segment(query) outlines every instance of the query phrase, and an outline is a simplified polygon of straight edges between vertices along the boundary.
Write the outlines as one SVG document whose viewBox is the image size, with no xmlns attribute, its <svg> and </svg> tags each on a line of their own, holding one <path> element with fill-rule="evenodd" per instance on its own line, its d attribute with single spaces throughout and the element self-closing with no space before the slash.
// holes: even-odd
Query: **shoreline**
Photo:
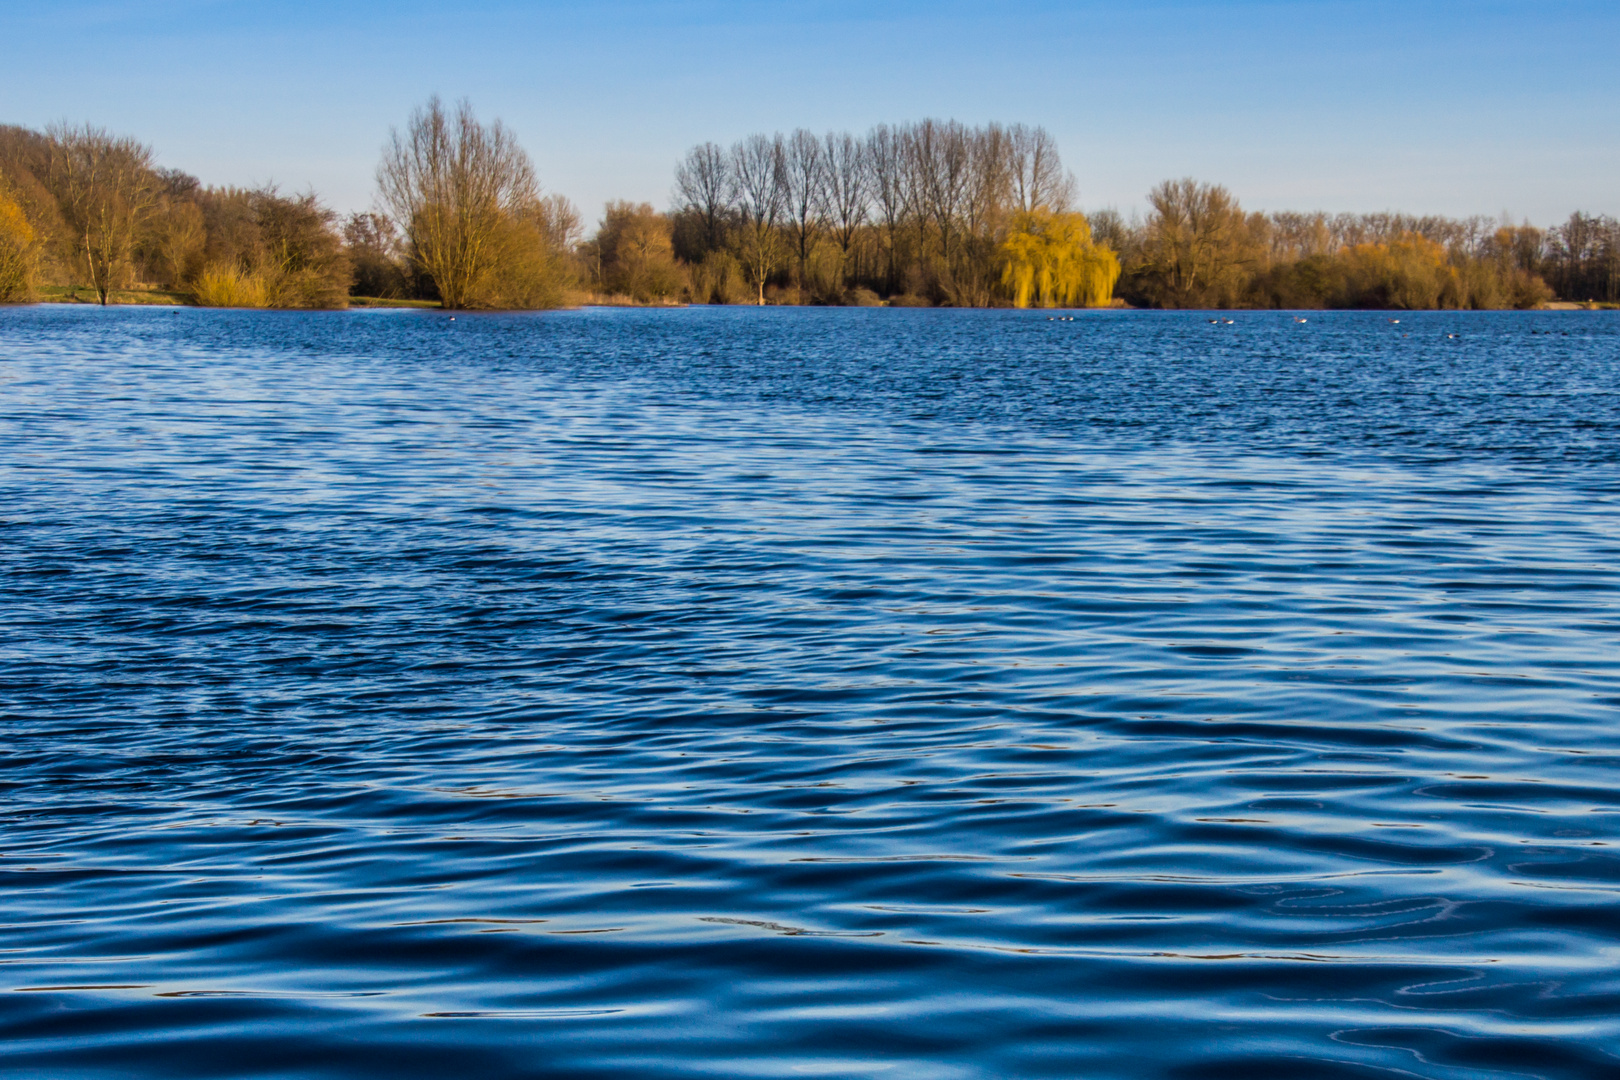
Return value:
<svg viewBox="0 0 1620 1080">
<path fill-rule="evenodd" d="M 915 305 L 898 304 L 858 305 L 808 304 L 695 304 L 680 302 L 640 302 L 624 297 L 592 297 L 554 308 L 524 309 L 445 309 L 439 301 L 354 297 L 343 307 L 317 308 L 270 307 L 224 307 L 196 304 L 189 294 L 160 290 L 114 290 L 106 307 L 183 307 L 201 310 L 272 311 L 327 311 L 397 309 L 440 311 L 454 310 L 467 314 L 495 314 L 534 311 L 566 311 L 590 308 L 611 309 L 764 308 L 790 308 L 821 309 L 892 308 L 902 310 L 919 310 Z M 1118 301 L 1107 306 L 1078 308 L 1039 308 L 991 307 L 957 308 L 938 306 L 930 310 L 1026 311 L 1035 314 L 1045 311 L 1142 311 L 1187 312 L 1220 311 L 1231 313 L 1255 314 L 1269 312 L 1312 312 L 1323 314 L 1338 312 L 1461 313 L 1473 311 L 1516 312 L 1590 312 L 1620 310 L 1620 303 L 1552 301 L 1530 308 L 1515 309 L 1397 308 L 1140 308 Z M 102 306 L 91 290 L 60 287 L 51 290 L 59 295 L 45 295 L 10 306 Z"/>
</svg>

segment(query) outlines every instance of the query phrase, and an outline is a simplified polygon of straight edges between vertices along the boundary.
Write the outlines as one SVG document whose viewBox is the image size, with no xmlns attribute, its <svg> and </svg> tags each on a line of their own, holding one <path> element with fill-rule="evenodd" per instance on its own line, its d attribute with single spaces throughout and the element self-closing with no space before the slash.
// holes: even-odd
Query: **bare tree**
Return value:
<svg viewBox="0 0 1620 1080">
<path fill-rule="evenodd" d="M 1009 152 L 1010 142 L 1007 130 L 998 124 L 993 123 L 966 133 L 969 169 L 962 209 L 965 228 L 970 235 L 980 235 L 992 229 L 1008 209 L 1010 182 Z"/>
<path fill-rule="evenodd" d="M 886 272 L 888 288 L 892 292 L 898 285 L 898 252 L 900 231 L 904 227 L 908 204 L 904 136 L 888 126 L 879 124 L 867 137 L 864 153 L 867 161 L 872 194 L 878 216 L 878 223 L 886 237 Z"/>
<path fill-rule="evenodd" d="M 847 275 L 852 247 L 856 237 L 870 214 L 872 181 L 866 144 L 846 132 L 837 134 L 829 132 L 825 137 L 823 149 L 824 165 L 820 200 L 823 215 L 829 220 L 841 253 L 841 268 Z"/>
<path fill-rule="evenodd" d="M 197 203 L 208 232 L 200 268 L 188 280 L 193 301 L 203 306 L 228 307 L 330 308 L 346 306 L 354 276 L 354 266 L 333 212 L 323 206 L 312 192 L 299 196 L 284 196 L 272 185 L 253 190 L 226 188 L 200 191 Z"/>
<path fill-rule="evenodd" d="M 131 138 L 114 136 L 102 128 L 56 124 L 47 129 L 50 145 L 50 180 L 74 245 L 76 261 L 84 268 L 101 304 L 105 306 L 116 281 L 128 265 L 137 231 L 158 202 L 161 187 L 152 169 L 153 151 Z"/>
<path fill-rule="evenodd" d="M 807 263 L 816 233 L 820 231 L 822 206 L 821 195 L 825 165 L 821 140 L 807 130 L 798 129 L 785 141 L 783 174 L 787 216 L 796 248 L 798 279 L 801 288 L 804 283 Z"/>
<path fill-rule="evenodd" d="M 1258 260 L 1251 222 L 1233 197 L 1224 187 L 1199 183 L 1189 178 L 1178 181 L 1164 181 L 1148 194 L 1153 213 L 1147 225 L 1142 273 L 1151 296 L 1162 306 L 1186 308 L 1231 304 Z"/>
<path fill-rule="evenodd" d="M 1271 215 L 1269 235 L 1269 258 L 1275 262 L 1291 262 L 1332 253 L 1335 246 L 1327 215 L 1321 212 L 1309 213 L 1282 212 Z"/>
<path fill-rule="evenodd" d="M 1620 224 L 1613 217 L 1593 215 L 1577 211 L 1565 223 L 1549 231 L 1546 263 L 1551 281 L 1560 296 L 1568 300 L 1614 300 L 1620 297 Z"/>
<path fill-rule="evenodd" d="M 300 196 L 282 196 L 272 184 L 253 193 L 252 204 L 261 239 L 261 265 L 271 285 L 271 306 L 299 308 L 332 308 L 346 306 L 354 277 L 352 263 L 344 245 L 335 213 L 321 204 L 312 191 Z"/>
<path fill-rule="evenodd" d="M 381 298 L 398 298 L 407 295 L 409 284 L 406 273 L 404 254 L 397 229 L 387 216 L 372 212 L 355 212 L 342 223 L 344 245 L 354 270 L 353 292 L 355 296 Z"/>
<path fill-rule="evenodd" d="M 445 308 L 500 305 L 525 306 L 523 296 L 541 287 L 539 281 L 522 284 L 510 279 L 512 274 L 545 277 L 545 236 L 547 218 L 530 158 L 498 119 L 486 127 L 478 122 L 469 102 L 462 100 L 449 115 L 436 95 L 414 113 L 405 132 L 393 131 L 377 173 L 381 202 L 404 232 L 417 265 L 435 284 Z"/>
<path fill-rule="evenodd" d="M 696 213 L 703 223 L 707 250 L 713 251 L 721 246 L 723 226 L 728 209 L 733 200 L 735 184 L 731 169 L 731 160 L 723 149 L 712 142 L 707 142 L 691 149 L 676 169 L 676 196 L 681 207 Z"/>
<path fill-rule="evenodd" d="M 921 212 L 919 224 L 933 223 L 939 240 L 941 259 L 948 265 L 952 255 L 952 241 L 970 181 L 970 154 L 966 129 L 957 121 L 924 120 L 906 129 L 907 164 L 915 179 L 914 184 Z"/>
<path fill-rule="evenodd" d="M 203 249 L 207 236 L 203 211 L 193 198 L 165 198 L 155 217 L 149 241 L 169 288 L 180 288 L 193 269 L 193 262 Z"/>
<path fill-rule="evenodd" d="M 753 135 L 736 144 L 730 153 L 730 167 L 735 183 L 735 196 L 744 227 L 740 255 L 745 270 L 757 290 L 757 304 L 764 305 L 764 284 L 778 264 L 777 231 L 786 203 L 785 152 L 781 136 Z"/>
<path fill-rule="evenodd" d="M 952 303 L 962 306 L 984 306 L 990 303 L 1002 277 L 997 254 L 1009 216 L 1010 184 L 1008 131 L 995 123 L 964 132 L 968 164 L 963 196 L 958 210 L 959 230 L 956 257 L 943 265 L 940 284 Z"/>
<path fill-rule="evenodd" d="M 1058 213 L 1068 210 L 1073 199 L 1073 180 L 1064 172 L 1055 141 L 1044 128 L 1015 124 L 1006 129 L 1007 142 L 1006 149 L 1008 175 L 1012 190 L 1012 198 L 1018 209 L 1027 213 L 1042 207 Z"/>
<path fill-rule="evenodd" d="M 541 198 L 537 210 L 542 229 L 553 251 L 564 253 L 573 252 L 583 239 L 583 226 L 580 212 L 567 197 L 559 193 L 554 193 Z"/>
</svg>

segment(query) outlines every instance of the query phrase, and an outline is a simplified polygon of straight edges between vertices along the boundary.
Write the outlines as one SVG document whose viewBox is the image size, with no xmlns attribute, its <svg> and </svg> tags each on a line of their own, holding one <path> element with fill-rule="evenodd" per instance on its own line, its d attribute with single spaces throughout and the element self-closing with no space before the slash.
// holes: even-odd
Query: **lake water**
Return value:
<svg viewBox="0 0 1620 1080">
<path fill-rule="evenodd" d="M 1620 1076 L 1620 314 L 1234 313 L 1081 313 L 707 309 L 449 317 L 437 312 L 266 313 L 35 308 L 0 310 L 0 1065 L 6 1077 L 321 1077 L 1582 1078 Z"/>
</svg>

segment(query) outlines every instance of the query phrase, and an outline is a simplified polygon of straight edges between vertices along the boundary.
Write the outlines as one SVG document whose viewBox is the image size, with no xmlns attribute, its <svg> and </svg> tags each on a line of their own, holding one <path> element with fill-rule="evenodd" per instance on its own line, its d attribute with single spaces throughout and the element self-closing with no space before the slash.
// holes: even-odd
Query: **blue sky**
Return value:
<svg viewBox="0 0 1620 1080">
<path fill-rule="evenodd" d="M 592 222 L 609 197 L 667 203 L 673 162 L 695 141 L 728 142 L 754 130 L 843 129 L 931 116 L 1040 123 L 1055 133 L 1087 207 L 1139 208 L 1152 183 L 1185 174 L 1228 185 L 1249 208 L 1503 214 L 1549 224 L 1577 209 L 1620 213 L 1620 4 L 1550 0 L 1539 3 L 1322 2 L 974 3 L 755 3 L 606 0 L 594 4 L 370 2 L 87 2 L 70 5 L 0 4 L 0 122 L 92 121 L 151 142 L 162 160 L 211 182 L 311 187 L 342 211 L 369 206 L 376 158 L 387 133 L 430 93 L 470 98 L 482 117 L 505 119 L 534 158 L 545 187 L 573 198 Z"/>
</svg>

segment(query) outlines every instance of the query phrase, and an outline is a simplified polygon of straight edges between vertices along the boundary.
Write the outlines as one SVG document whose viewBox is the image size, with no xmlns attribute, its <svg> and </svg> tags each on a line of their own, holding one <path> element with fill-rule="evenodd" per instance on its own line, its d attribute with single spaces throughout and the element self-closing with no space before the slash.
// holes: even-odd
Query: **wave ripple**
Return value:
<svg viewBox="0 0 1620 1080">
<path fill-rule="evenodd" d="M 609 311 L 491 317 L 18 309 L 0 313 L 0 1064 L 20 1076 L 1267 1077 L 1583 1078 L 1620 1074 L 1620 512 L 1620 319 L 1602 314 L 1315 315 L 1307 326 L 1261 312 L 1216 329 L 1195 314 L 1103 313 L 1060 324 L 1030 313 L 907 311 Z"/>
</svg>

